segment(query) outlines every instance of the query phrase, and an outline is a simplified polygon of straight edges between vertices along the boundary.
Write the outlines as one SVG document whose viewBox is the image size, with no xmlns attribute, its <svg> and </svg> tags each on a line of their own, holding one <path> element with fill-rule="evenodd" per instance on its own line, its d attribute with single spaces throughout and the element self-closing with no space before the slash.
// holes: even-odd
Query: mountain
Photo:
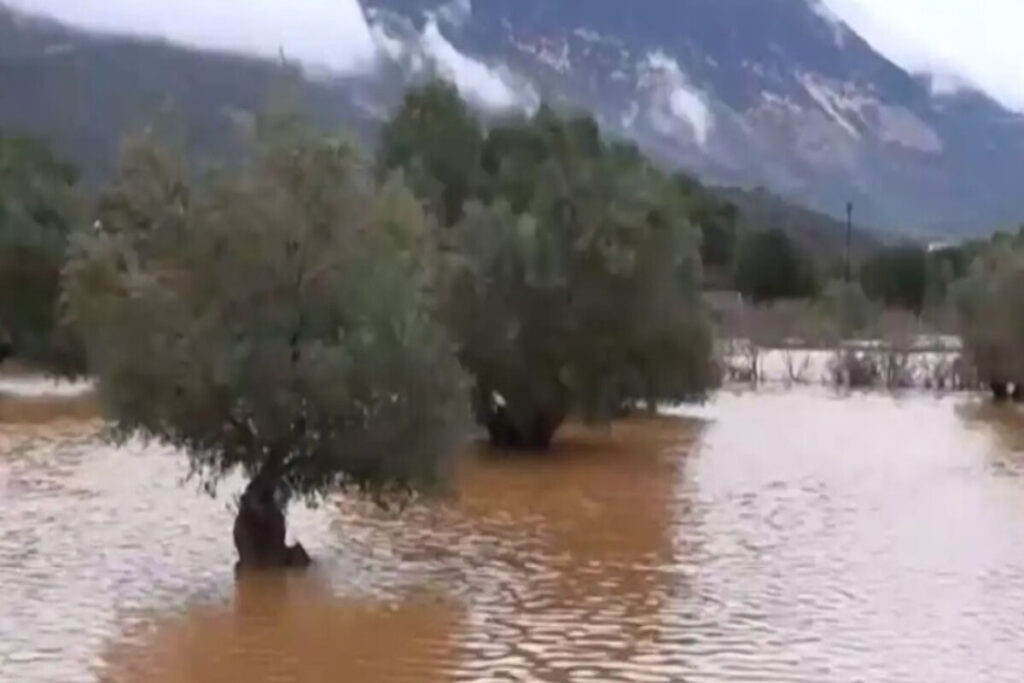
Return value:
<svg viewBox="0 0 1024 683">
<path fill-rule="evenodd" d="M 454 80 L 464 94 L 489 112 L 533 108 L 541 99 L 592 112 L 610 134 L 633 139 L 664 164 L 686 169 L 710 183 L 741 188 L 767 187 L 780 196 L 843 219 L 847 201 L 854 202 L 856 222 L 907 233 L 955 235 L 982 231 L 1024 217 L 1024 176 L 1017 172 L 1024 161 L 1024 120 L 976 92 L 934 96 L 927 80 L 910 75 L 885 59 L 814 0 L 455 0 L 363 0 L 366 19 L 381 56 L 372 70 L 343 77 L 307 70 L 300 90 L 310 109 L 325 121 L 344 122 L 367 141 L 407 84 L 435 74 Z M 117 138 L 171 102 L 193 147 L 216 154 L 236 118 L 261 104 L 268 89 L 294 69 L 255 59 L 184 49 L 150 41 L 96 36 L 0 9 L 0 124 L 24 127 L 52 139 L 94 178 L 108 172 Z"/>
<path fill-rule="evenodd" d="M 883 57 L 816 0 L 591 0 L 586 2 L 559 0 L 456 0 L 442 9 L 428 0 L 367 0 L 368 12 L 385 35 L 408 38 L 410 26 L 424 37 L 438 30 L 461 52 L 526 77 L 537 93 L 553 93 L 597 113 L 605 127 L 635 139 L 665 162 L 686 167 L 719 184 L 767 187 L 839 216 L 851 200 L 863 222 L 900 230 L 945 234 L 983 230 L 1024 217 L 1024 119 L 975 91 L 936 96 L 928 79 L 912 76 Z"/>
<path fill-rule="evenodd" d="M 163 117 L 190 148 L 213 157 L 223 154 L 235 139 L 238 119 L 263 106 L 275 88 L 295 88 L 308 110 L 323 122 L 342 123 L 367 140 L 376 129 L 375 117 L 381 112 L 370 104 L 380 86 L 380 78 L 351 79 L 342 87 L 303 78 L 300 69 L 258 59 L 215 52 L 191 50 L 160 41 L 96 35 L 6 9 L 0 2 L 0 125 L 42 136 L 81 168 L 87 181 L 100 180 L 112 171 L 121 137 Z M 390 101 L 395 98 L 393 86 L 387 86 Z"/>
</svg>

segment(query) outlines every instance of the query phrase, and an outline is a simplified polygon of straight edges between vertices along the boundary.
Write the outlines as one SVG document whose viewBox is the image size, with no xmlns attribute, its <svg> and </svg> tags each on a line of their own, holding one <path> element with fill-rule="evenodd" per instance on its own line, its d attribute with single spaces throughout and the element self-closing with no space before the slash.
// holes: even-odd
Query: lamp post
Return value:
<svg viewBox="0 0 1024 683">
<path fill-rule="evenodd" d="M 848 201 L 846 205 L 847 221 L 845 255 L 845 278 L 848 285 L 851 281 L 851 251 L 852 229 L 852 223 L 853 203 Z"/>
</svg>

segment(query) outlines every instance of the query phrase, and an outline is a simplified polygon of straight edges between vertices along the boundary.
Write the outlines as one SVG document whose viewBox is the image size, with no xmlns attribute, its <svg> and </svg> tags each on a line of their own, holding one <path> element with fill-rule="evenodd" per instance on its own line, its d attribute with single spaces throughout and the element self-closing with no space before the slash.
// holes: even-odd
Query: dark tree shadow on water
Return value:
<svg viewBox="0 0 1024 683">
<path fill-rule="evenodd" d="M 970 402 L 957 408 L 958 414 L 970 428 L 991 438 L 992 447 L 986 450 L 990 466 L 998 473 L 1018 477 L 1024 477 L 1024 407 L 1010 402 L 995 402 L 985 399 Z"/>
</svg>

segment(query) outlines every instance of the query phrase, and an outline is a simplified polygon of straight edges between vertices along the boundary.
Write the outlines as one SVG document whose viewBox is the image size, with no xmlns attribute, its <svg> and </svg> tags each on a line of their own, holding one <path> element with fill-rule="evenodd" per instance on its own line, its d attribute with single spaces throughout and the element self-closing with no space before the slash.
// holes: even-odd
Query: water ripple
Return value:
<svg viewBox="0 0 1024 683">
<path fill-rule="evenodd" d="M 179 454 L 138 442 L 116 449 L 100 443 L 95 421 L 0 424 L 0 586 L 0 680 L 7 681 L 440 681 L 808 681 L 1017 682 L 1024 666 L 1024 502 L 1024 415 L 958 399 L 864 394 L 837 399 L 821 391 L 723 393 L 701 410 L 708 421 L 641 420 L 596 433 L 570 428 L 559 454 L 546 459 L 497 458 L 475 449 L 462 460 L 457 497 L 395 513 L 356 499 L 335 499 L 316 509 L 294 509 L 289 524 L 320 562 L 308 576 L 233 579 L 230 502 L 240 482 L 228 482 L 216 500 L 180 484 L 184 471 Z"/>
</svg>

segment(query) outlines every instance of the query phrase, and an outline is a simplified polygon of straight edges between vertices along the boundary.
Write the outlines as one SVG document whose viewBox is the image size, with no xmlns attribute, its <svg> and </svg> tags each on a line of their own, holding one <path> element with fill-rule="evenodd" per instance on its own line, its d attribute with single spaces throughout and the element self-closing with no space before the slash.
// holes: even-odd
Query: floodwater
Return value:
<svg viewBox="0 0 1024 683">
<path fill-rule="evenodd" d="M 461 462 L 455 498 L 390 512 L 357 500 L 335 499 L 316 509 L 295 508 L 289 523 L 319 563 L 306 575 L 233 578 L 230 503 L 239 482 L 229 482 L 215 500 L 184 483 L 181 457 L 157 446 L 132 443 L 120 449 L 101 444 L 82 398 L 0 400 L 0 680 L 16 682 L 395 681 L 553 681 L 1020 682 L 1024 675 L 1024 414 L 1012 407 L 994 408 L 967 396 L 840 394 L 799 387 L 790 391 L 724 392 L 686 417 L 641 419 L 594 431 L 568 429 L 556 452 L 546 457 L 497 458 L 472 448 Z"/>
</svg>

